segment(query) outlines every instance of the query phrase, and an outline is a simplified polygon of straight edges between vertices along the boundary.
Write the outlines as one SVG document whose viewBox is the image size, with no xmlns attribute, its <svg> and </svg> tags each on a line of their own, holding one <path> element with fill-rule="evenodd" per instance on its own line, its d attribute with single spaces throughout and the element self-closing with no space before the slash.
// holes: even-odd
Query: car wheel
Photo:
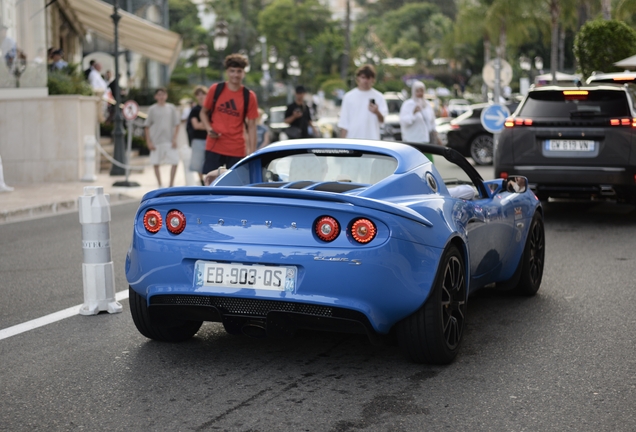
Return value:
<svg viewBox="0 0 636 432">
<path fill-rule="evenodd" d="M 539 213 L 535 213 L 530 226 L 523 253 L 521 265 L 522 265 L 521 274 L 519 282 L 513 291 L 519 295 L 532 296 L 536 294 L 540 286 L 542 279 L 544 265 L 545 247 L 545 239 L 544 226 L 542 217 Z"/>
<path fill-rule="evenodd" d="M 411 360 L 417 363 L 440 364 L 448 364 L 456 357 L 465 326 L 467 285 L 464 261 L 457 247 L 451 245 L 444 254 L 428 300 L 419 310 L 399 323 L 396 330 L 399 346 Z"/>
<path fill-rule="evenodd" d="M 135 325 L 141 334 L 150 339 L 168 342 L 180 342 L 189 339 L 196 334 L 202 325 L 202 321 L 167 320 L 160 323 L 150 317 L 146 299 L 129 287 L 129 294 L 131 314 Z"/>
<path fill-rule="evenodd" d="M 471 141 L 469 148 L 471 157 L 477 165 L 488 165 L 492 164 L 493 160 L 493 137 L 489 135 L 479 135 Z"/>
</svg>

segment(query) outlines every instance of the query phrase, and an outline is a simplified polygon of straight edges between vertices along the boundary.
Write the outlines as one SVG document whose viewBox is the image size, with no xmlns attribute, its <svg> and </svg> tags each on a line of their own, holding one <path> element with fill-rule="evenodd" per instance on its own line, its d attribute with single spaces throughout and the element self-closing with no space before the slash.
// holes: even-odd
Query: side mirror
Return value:
<svg viewBox="0 0 636 432">
<path fill-rule="evenodd" d="M 504 186 L 506 191 L 512 193 L 522 193 L 526 192 L 527 188 L 528 182 L 526 177 L 518 176 L 509 176 L 504 182 Z"/>
</svg>

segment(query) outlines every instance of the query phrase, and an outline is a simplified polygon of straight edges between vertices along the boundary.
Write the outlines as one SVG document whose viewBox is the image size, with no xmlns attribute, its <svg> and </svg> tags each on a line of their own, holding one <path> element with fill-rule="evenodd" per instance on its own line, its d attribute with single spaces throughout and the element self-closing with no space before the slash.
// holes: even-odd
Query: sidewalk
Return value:
<svg viewBox="0 0 636 432">
<path fill-rule="evenodd" d="M 148 164 L 148 156 L 139 156 L 132 158 L 131 165 L 144 166 L 143 172 L 135 171 L 129 175 L 129 181 L 138 183 L 140 187 L 114 187 L 113 183 L 125 180 L 125 176 L 110 176 L 108 172 L 99 173 L 95 182 L 86 182 L 44 183 L 23 185 L 17 184 L 9 184 L 16 189 L 12 192 L 0 193 L 0 224 L 42 217 L 66 212 L 77 211 L 77 205 L 78 197 L 84 195 L 84 186 L 103 186 L 105 194 L 109 194 L 111 205 L 127 202 L 140 201 L 144 194 L 158 187 L 153 167 Z M 187 185 L 182 162 L 179 163 L 175 179 L 175 186 L 183 186 Z M 162 185 L 169 185 L 170 166 L 161 166 Z M 195 178 L 191 178 L 187 181 L 192 185 Z"/>
<path fill-rule="evenodd" d="M 144 194 L 158 188 L 153 166 L 149 165 L 149 157 L 132 154 L 130 162 L 130 166 L 143 166 L 143 171 L 131 171 L 128 181 L 138 183 L 140 187 L 114 187 L 113 183 L 126 181 L 125 175 L 119 176 L 110 176 L 109 172 L 101 172 L 96 175 L 96 182 L 84 182 L 80 181 L 59 183 L 15 184 L 8 182 L 9 186 L 14 187 L 15 191 L 0 193 L 0 224 L 13 222 L 49 216 L 60 213 L 66 213 L 78 210 L 77 203 L 80 196 L 84 195 L 84 186 L 103 186 L 105 194 L 109 194 L 111 206 L 128 202 L 140 201 Z M 175 186 L 200 185 L 197 174 L 187 170 L 187 177 L 184 168 L 184 159 L 189 160 L 190 156 L 185 127 L 180 127 L 178 137 L 180 160 L 175 178 Z M 161 175 L 162 183 L 165 187 L 169 184 L 170 166 L 165 165 L 161 167 Z"/>
</svg>

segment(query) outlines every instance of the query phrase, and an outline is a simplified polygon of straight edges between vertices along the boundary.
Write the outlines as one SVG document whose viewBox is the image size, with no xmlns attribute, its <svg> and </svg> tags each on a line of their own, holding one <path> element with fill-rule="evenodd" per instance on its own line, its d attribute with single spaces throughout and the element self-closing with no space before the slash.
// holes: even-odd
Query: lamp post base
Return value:
<svg viewBox="0 0 636 432">
<path fill-rule="evenodd" d="M 113 184 L 114 187 L 139 187 L 140 185 L 139 183 L 125 180 L 127 181 L 118 181 L 114 183 Z"/>
</svg>

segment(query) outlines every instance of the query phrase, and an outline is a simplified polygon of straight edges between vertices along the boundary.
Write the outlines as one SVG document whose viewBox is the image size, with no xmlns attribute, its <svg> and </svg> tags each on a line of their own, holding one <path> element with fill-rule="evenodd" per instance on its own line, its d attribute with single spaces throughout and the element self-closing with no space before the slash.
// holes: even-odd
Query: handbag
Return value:
<svg viewBox="0 0 636 432">
<path fill-rule="evenodd" d="M 289 139 L 297 139 L 301 137 L 302 132 L 300 128 L 295 126 L 291 126 L 285 129 L 284 130 L 285 134 L 287 135 Z"/>
</svg>

